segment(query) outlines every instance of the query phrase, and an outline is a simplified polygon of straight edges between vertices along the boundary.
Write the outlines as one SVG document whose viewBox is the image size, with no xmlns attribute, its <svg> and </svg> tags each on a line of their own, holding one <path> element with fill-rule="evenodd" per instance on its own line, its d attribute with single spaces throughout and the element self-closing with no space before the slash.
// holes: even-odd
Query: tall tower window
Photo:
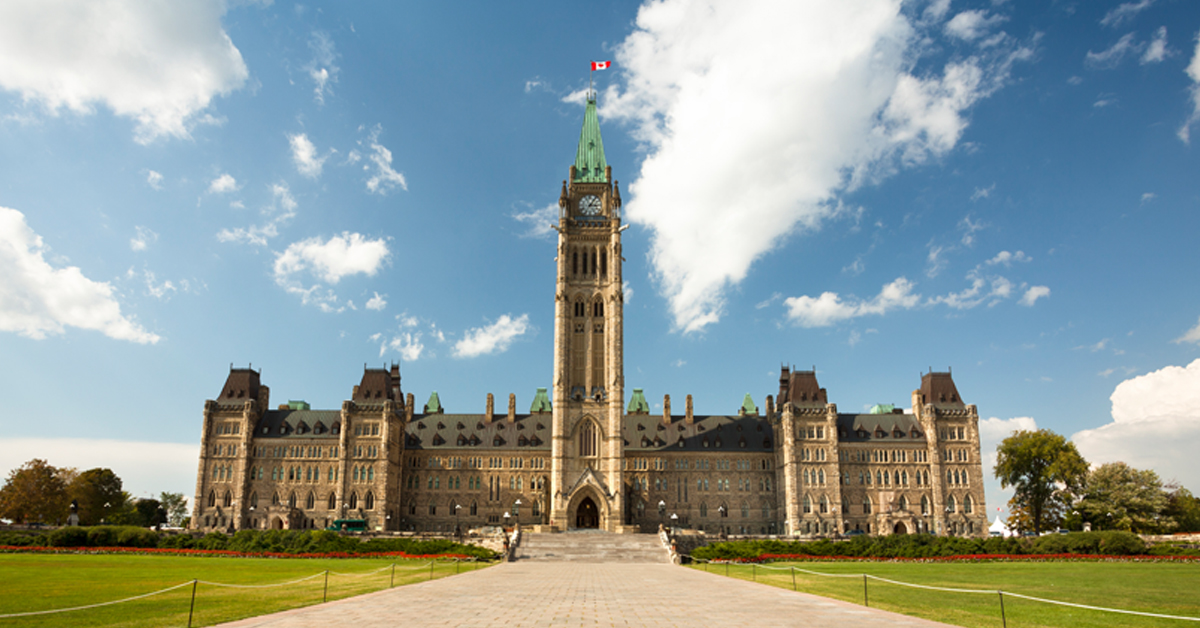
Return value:
<svg viewBox="0 0 1200 628">
<path fill-rule="evenodd" d="M 603 310 L 603 302 L 598 300 L 593 304 L 593 317 L 601 317 L 604 315 Z"/>
<path fill-rule="evenodd" d="M 587 421 L 583 425 L 579 435 L 579 455 L 582 457 L 593 457 L 597 455 L 598 447 L 598 435 L 596 427 L 594 423 Z"/>
<path fill-rule="evenodd" d="M 578 252 L 572 252 L 572 271 L 571 269 L 572 276 L 578 274 Z"/>
</svg>

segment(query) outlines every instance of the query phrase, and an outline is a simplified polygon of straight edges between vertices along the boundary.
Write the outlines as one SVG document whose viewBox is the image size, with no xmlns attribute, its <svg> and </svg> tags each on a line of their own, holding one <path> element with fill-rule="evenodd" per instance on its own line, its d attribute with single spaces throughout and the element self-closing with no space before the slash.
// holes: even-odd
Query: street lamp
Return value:
<svg viewBox="0 0 1200 628">
<path fill-rule="evenodd" d="M 665 507 L 666 505 L 664 500 L 660 500 L 658 503 L 658 511 L 660 515 L 660 529 L 664 522 Z"/>
<path fill-rule="evenodd" d="M 503 520 L 504 518 L 506 532 L 509 525 L 509 521 L 511 516 L 509 512 L 507 510 L 503 515 Z"/>
<path fill-rule="evenodd" d="M 512 512 L 515 518 L 519 521 L 519 508 L 522 503 L 521 499 L 518 498 L 514 503 Z"/>
<path fill-rule="evenodd" d="M 674 513 L 672 513 L 670 517 L 672 521 L 672 533 L 677 527 L 678 515 Z"/>
<path fill-rule="evenodd" d="M 456 503 L 454 507 L 454 511 L 456 519 L 456 523 L 455 532 L 456 538 L 461 541 L 462 536 L 459 521 L 459 510 L 462 508 L 461 504 Z"/>
</svg>

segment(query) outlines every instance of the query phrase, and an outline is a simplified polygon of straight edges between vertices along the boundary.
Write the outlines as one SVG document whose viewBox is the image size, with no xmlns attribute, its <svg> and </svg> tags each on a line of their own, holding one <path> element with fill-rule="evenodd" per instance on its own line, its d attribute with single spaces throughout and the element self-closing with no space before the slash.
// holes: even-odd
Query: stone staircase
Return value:
<svg viewBox="0 0 1200 628">
<path fill-rule="evenodd" d="M 513 560 L 524 561 L 602 563 L 669 563 L 668 551 L 663 547 L 658 536 L 654 534 L 619 534 L 589 531 L 585 532 L 546 533 L 522 533 L 520 543 L 513 556 Z"/>
</svg>

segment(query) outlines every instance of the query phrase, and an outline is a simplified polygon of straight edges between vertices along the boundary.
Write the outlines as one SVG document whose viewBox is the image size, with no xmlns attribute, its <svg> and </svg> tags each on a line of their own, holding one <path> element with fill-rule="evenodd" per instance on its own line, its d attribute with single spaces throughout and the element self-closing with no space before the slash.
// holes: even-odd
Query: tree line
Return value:
<svg viewBox="0 0 1200 628">
<path fill-rule="evenodd" d="M 1082 530 L 1121 530 L 1142 534 L 1156 534 L 1200 531 L 1200 499 L 1177 483 L 1164 483 L 1153 470 L 1140 470 L 1121 462 L 1108 463 L 1093 467 L 1083 458 L 1073 443 L 1053 431 L 1043 429 L 1034 431 L 1016 431 L 998 445 L 994 473 L 1003 488 L 1013 487 L 1015 493 L 1008 503 L 1009 511 L 1008 526 L 1019 531 L 1037 533 L 1057 529 Z"/>
<path fill-rule="evenodd" d="M 96 468 L 80 471 L 74 468 L 52 466 L 42 459 L 33 459 L 11 472 L 0 491 L 0 517 L 19 524 L 65 525 L 69 522 L 73 513 L 77 516 L 79 525 L 90 526 L 105 524 L 148 527 L 162 525 L 177 527 L 185 525 L 188 514 L 187 500 L 182 493 L 161 492 L 158 498 L 136 498 L 124 491 L 122 480 L 109 468 Z"/>
</svg>

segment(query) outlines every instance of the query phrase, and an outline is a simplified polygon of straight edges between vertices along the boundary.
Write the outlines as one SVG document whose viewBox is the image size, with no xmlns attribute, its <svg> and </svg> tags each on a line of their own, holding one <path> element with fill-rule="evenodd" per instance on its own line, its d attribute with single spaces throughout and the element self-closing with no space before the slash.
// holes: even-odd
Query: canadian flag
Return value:
<svg viewBox="0 0 1200 628">
<path fill-rule="evenodd" d="M 594 71 L 600 70 L 604 70 L 608 69 L 611 65 L 611 61 L 593 61 L 591 64 L 591 70 Z"/>
</svg>

